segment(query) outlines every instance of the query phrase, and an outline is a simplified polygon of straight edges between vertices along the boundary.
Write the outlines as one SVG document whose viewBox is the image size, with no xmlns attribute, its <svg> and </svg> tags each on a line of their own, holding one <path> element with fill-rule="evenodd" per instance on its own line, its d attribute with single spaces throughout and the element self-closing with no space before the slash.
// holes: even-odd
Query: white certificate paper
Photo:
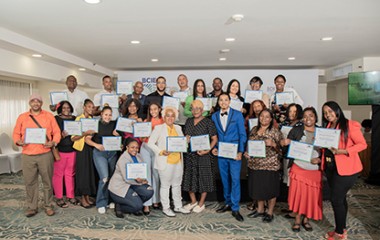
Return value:
<svg viewBox="0 0 380 240">
<path fill-rule="evenodd" d="M 218 147 L 218 157 L 222 157 L 232 159 L 236 159 L 238 151 L 238 145 L 237 143 L 233 143 L 219 142 Z"/>
<path fill-rule="evenodd" d="M 85 132 L 89 130 L 95 130 L 93 131 L 98 132 L 99 120 L 100 119 L 83 118 L 81 119 L 80 119 L 82 127 L 82 132 Z"/>
<path fill-rule="evenodd" d="M 250 131 L 254 128 L 253 127 L 257 126 L 258 122 L 258 118 L 250 118 L 249 121 L 249 129 Z"/>
<path fill-rule="evenodd" d="M 185 101 L 188 96 L 188 91 L 177 91 L 179 92 L 174 92 L 173 95 L 173 97 L 178 98 L 179 98 L 181 102 L 185 102 Z"/>
<path fill-rule="evenodd" d="M 242 102 L 239 100 L 235 100 L 231 99 L 230 103 L 230 107 L 236 110 L 241 111 L 241 110 L 243 107 L 243 102 Z"/>
<path fill-rule="evenodd" d="M 166 108 L 164 107 L 170 106 L 176 108 L 177 110 L 179 109 L 180 99 L 180 98 L 164 96 L 163 99 L 163 106 L 161 107 Z"/>
<path fill-rule="evenodd" d="M 127 163 L 126 166 L 126 176 L 128 180 L 136 179 L 139 178 L 143 179 L 147 179 L 147 164 L 145 163 Z"/>
<path fill-rule="evenodd" d="M 266 156 L 266 150 L 265 141 L 259 140 L 249 140 L 248 143 L 248 152 L 249 156 L 263 158 L 267 157 Z"/>
<path fill-rule="evenodd" d="M 122 94 L 129 95 L 127 94 L 132 94 L 133 90 L 133 82 L 131 81 L 117 81 L 116 86 L 116 90 L 117 94 L 122 95 Z"/>
<path fill-rule="evenodd" d="M 277 105 L 289 104 L 294 103 L 294 99 L 293 92 L 280 92 L 282 93 L 277 93 L 275 94 L 276 102 Z"/>
<path fill-rule="evenodd" d="M 185 136 L 179 136 L 175 137 L 167 137 L 167 143 L 166 150 L 169 152 L 187 152 L 187 140 Z"/>
<path fill-rule="evenodd" d="M 249 103 L 250 104 L 255 100 L 262 100 L 263 91 L 259 90 L 258 91 L 254 90 L 245 90 L 245 99 L 244 97 L 245 103 Z"/>
<path fill-rule="evenodd" d="M 74 135 L 81 136 L 82 134 L 82 123 L 79 121 L 64 121 L 64 131 L 66 131 L 68 135 Z"/>
<path fill-rule="evenodd" d="M 338 149 L 339 142 L 340 138 L 341 130 L 337 129 L 320 128 L 316 128 L 315 132 L 315 136 L 314 145 L 317 146 L 324 148 L 329 148 L 333 147 L 337 149 Z"/>
<path fill-rule="evenodd" d="M 24 142 L 27 144 L 31 143 L 34 144 L 45 144 L 47 140 L 46 139 L 46 129 L 44 128 L 26 128 L 25 137 Z"/>
<path fill-rule="evenodd" d="M 133 124 L 133 133 L 134 137 L 150 137 L 152 130 L 152 126 L 151 122 L 137 123 L 137 122 Z"/>
<path fill-rule="evenodd" d="M 119 106 L 119 96 L 115 94 L 102 94 L 101 97 L 101 106 L 105 106 L 103 105 L 108 104 L 109 107 L 114 108 L 118 108 Z"/>
<path fill-rule="evenodd" d="M 203 105 L 204 105 L 203 110 L 206 111 L 210 111 L 210 110 L 212 106 L 212 99 L 210 98 L 201 98 L 197 97 L 196 99 L 202 101 Z"/>
<path fill-rule="evenodd" d="M 282 126 L 281 129 L 282 134 L 283 134 L 285 140 L 287 138 L 289 133 L 293 127 L 287 126 Z"/>
<path fill-rule="evenodd" d="M 218 98 L 216 97 L 211 98 L 212 100 L 212 107 L 215 107 L 217 103 Z"/>
<path fill-rule="evenodd" d="M 210 150 L 210 144 L 209 135 L 201 135 L 197 136 L 192 136 L 190 139 L 190 143 L 191 151 L 194 152 L 201 150 Z"/>
<path fill-rule="evenodd" d="M 291 141 L 290 146 L 289 144 L 288 155 L 287 153 L 288 158 L 291 158 L 308 162 L 312 161 L 311 160 L 313 149 L 313 145 L 307 144 L 308 143 L 303 143 L 296 141 Z"/>
<path fill-rule="evenodd" d="M 64 100 L 68 101 L 68 96 L 66 92 L 50 92 L 50 97 L 52 106 L 53 105 L 55 105 Z"/>
<path fill-rule="evenodd" d="M 115 129 L 119 131 L 133 133 L 133 124 L 137 122 L 136 121 L 135 119 L 131 119 L 127 118 L 119 117 L 116 124 L 116 128 Z"/>
<path fill-rule="evenodd" d="M 102 137 L 102 144 L 105 150 L 108 151 L 120 151 L 121 149 L 121 142 L 122 138 L 119 136 L 112 136 L 108 137 Z"/>
</svg>

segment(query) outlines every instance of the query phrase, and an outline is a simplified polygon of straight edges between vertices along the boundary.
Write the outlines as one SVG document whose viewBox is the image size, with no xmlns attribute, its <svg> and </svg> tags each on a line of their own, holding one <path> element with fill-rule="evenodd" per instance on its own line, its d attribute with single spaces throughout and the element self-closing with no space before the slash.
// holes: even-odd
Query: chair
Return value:
<svg viewBox="0 0 380 240">
<path fill-rule="evenodd" d="M 6 173 L 10 173 L 11 172 L 10 169 L 10 163 L 8 158 L 7 155 L 3 154 L 0 154 L 0 174 Z"/>
<path fill-rule="evenodd" d="M 12 145 L 12 141 L 10 137 L 5 133 L 2 133 L 0 136 L 0 149 L 3 155 L 5 155 L 8 157 L 10 165 L 10 170 L 12 173 L 16 173 L 20 171 L 22 168 L 21 156 L 21 152 L 19 152 L 13 149 Z"/>
</svg>

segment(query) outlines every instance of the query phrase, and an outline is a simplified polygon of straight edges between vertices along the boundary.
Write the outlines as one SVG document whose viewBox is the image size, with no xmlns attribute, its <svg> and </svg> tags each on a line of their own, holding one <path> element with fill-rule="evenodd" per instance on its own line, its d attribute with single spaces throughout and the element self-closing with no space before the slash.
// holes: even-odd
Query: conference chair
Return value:
<svg viewBox="0 0 380 240">
<path fill-rule="evenodd" d="M 15 173 L 19 172 L 22 168 L 21 156 L 21 152 L 14 150 L 12 146 L 12 141 L 10 137 L 5 133 L 2 133 L 0 136 L 0 150 L 2 153 L 2 154 L 7 156 L 9 160 L 10 171 L 13 173 Z"/>
</svg>

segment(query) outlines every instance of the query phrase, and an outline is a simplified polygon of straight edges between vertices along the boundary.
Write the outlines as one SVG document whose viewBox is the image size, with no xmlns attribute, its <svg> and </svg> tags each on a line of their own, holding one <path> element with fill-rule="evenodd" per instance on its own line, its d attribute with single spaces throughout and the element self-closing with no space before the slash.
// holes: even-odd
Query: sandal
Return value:
<svg viewBox="0 0 380 240">
<path fill-rule="evenodd" d="M 306 223 L 305 220 L 303 220 L 302 223 L 303 228 L 307 231 L 312 231 L 313 229 L 309 222 L 309 220 L 306 220 Z"/>
<path fill-rule="evenodd" d="M 299 223 L 294 223 L 291 229 L 292 229 L 293 232 L 300 232 L 300 227 L 301 227 Z"/>
<path fill-rule="evenodd" d="M 68 206 L 64 200 L 62 199 L 57 199 L 56 203 L 57 205 L 58 206 L 62 208 L 68 208 Z"/>
<path fill-rule="evenodd" d="M 75 198 L 68 198 L 68 202 L 74 205 L 79 205 L 79 201 Z"/>
</svg>

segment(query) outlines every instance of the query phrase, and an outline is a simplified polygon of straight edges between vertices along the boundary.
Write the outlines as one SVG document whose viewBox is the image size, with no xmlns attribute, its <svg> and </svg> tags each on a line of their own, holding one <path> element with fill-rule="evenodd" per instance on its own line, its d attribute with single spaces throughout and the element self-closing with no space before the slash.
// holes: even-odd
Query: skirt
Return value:
<svg viewBox="0 0 380 240">
<path fill-rule="evenodd" d="M 85 144 L 82 151 L 77 151 L 76 158 L 76 164 L 75 187 L 75 192 L 77 196 L 88 195 L 92 196 L 96 195 L 97 189 L 97 180 L 98 178 L 93 161 L 93 156 L 92 152 L 93 152 L 92 148 L 86 144 Z"/>
<path fill-rule="evenodd" d="M 249 169 L 248 183 L 249 189 L 249 195 L 252 199 L 257 200 L 269 200 L 278 197 L 280 193 L 280 175 L 278 171 L 256 170 Z"/>
</svg>

